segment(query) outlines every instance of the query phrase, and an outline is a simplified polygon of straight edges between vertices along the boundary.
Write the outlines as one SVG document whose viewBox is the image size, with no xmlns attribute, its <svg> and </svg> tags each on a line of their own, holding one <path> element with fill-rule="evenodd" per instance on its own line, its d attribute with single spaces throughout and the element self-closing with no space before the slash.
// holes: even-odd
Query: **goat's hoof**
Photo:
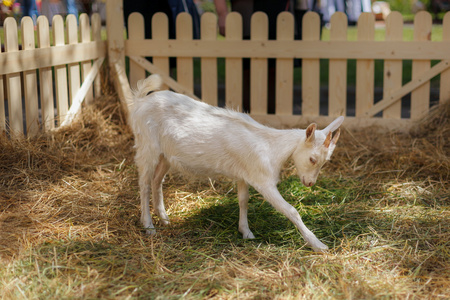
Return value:
<svg viewBox="0 0 450 300">
<path fill-rule="evenodd" d="M 313 248 L 314 252 L 319 253 L 327 253 L 328 251 L 328 247 L 327 247 L 323 249 L 321 248 Z"/>
<path fill-rule="evenodd" d="M 314 245 L 310 244 L 309 245 L 315 252 L 326 253 L 328 249 L 328 246 L 327 246 L 319 241 L 319 242 L 314 243 Z"/>
<path fill-rule="evenodd" d="M 160 219 L 160 222 L 165 226 L 169 225 L 170 223 L 171 222 L 167 219 Z"/>
<path fill-rule="evenodd" d="M 154 228 L 146 228 L 146 234 L 152 236 L 156 235 L 156 229 Z"/>
<path fill-rule="evenodd" d="M 243 239 L 255 239 L 255 237 L 252 232 L 250 232 L 246 234 L 243 234 Z"/>
</svg>

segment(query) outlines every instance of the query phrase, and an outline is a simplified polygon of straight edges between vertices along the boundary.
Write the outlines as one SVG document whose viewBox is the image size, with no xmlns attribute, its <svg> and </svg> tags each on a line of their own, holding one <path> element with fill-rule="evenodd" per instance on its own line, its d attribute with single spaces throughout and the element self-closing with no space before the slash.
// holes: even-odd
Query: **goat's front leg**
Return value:
<svg viewBox="0 0 450 300">
<path fill-rule="evenodd" d="M 244 181 L 242 180 L 237 182 L 238 192 L 238 196 L 240 212 L 239 221 L 239 231 L 243 234 L 243 238 L 246 239 L 253 239 L 255 238 L 253 234 L 250 230 L 248 224 L 248 220 L 247 216 L 248 210 L 248 205 L 249 195 L 248 184 Z"/>
<path fill-rule="evenodd" d="M 169 163 L 161 153 L 160 157 L 159 162 L 156 168 L 152 181 L 152 195 L 154 208 L 156 213 L 164 225 L 169 225 L 169 219 L 166 212 L 163 199 L 162 183 L 165 176 L 170 167 Z"/>
<path fill-rule="evenodd" d="M 326 245 L 319 241 L 315 235 L 306 227 L 301 218 L 297 210 L 293 206 L 286 202 L 277 189 L 275 185 L 271 187 L 267 187 L 257 188 L 257 189 L 272 206 L 280 212 L 284 214 L 298 229 L 306 241 L 308 245 L 318 252 L 322 252 L 328 248 Z"/>
</svg>

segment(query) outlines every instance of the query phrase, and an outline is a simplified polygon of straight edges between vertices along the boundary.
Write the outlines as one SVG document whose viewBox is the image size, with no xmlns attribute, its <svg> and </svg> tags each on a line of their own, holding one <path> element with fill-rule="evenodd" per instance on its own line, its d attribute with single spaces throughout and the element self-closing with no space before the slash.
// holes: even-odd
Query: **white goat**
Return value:
<svg viewBox="0 0 450 300">
<path fill-rule="evenodd" d="M 224 175 L 237 180 L 239 205 L 240 209 L 239 230 L 245 239 L 251 239 L 255 237 L 249 229 L 247 215 L 249 194 L 248 185 L 253 186 L 273 206 L 293 222 L 309 245 L 318 252 L 327 249 L 304 224 L 296 209 L 285 201 L 277 189 L 280 171 L 287 159 L 293 158 L 299 176 L 304 185 L 310 187 L 315 183 L 320 170 L 324 163 L 329 160 L 339 137 L 339 129 L 332 139 L 332 132 L 338 129 L 344 118 L 339 117 L 323 130 L 316 130 L 316 124 L 309 125 L 307 129 L 278 130 L 261 125 L 246 114 L 212 106 L 192 99 L 184 95 L 168 91 L 157 91 L 162 83 L 159 75 L 152 75 L 138 83 L 138 87 L 133 93 L 134 98 L 130 111 L 130 121 L 135 136 L 136 162 L 138 168 L 141 203 L 141 221 L 149 234 L 155 233 L 149 209 L 150 185 L 152 193 L 154 210 L 164 225 L 170 223 L 163 204 L 162 184 L 163 178 L 170 168 L 186 173 L 196 174 L 204 176 Z"/>
</svg>

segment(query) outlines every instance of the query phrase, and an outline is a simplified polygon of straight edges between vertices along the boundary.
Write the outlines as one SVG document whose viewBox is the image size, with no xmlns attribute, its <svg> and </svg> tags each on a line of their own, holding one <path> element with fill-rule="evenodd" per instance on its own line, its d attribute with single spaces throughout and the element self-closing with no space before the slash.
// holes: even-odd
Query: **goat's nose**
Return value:
<svg viewBox="0 0 450 300">
<path fill-rule="evenodd" d="M 315 183 L 315 181 L 307 181 L 303 176 L 302 178 L 302 184 L 303 182 L 304 186 L 309 187 L 313 186 Z"/>
</svg>

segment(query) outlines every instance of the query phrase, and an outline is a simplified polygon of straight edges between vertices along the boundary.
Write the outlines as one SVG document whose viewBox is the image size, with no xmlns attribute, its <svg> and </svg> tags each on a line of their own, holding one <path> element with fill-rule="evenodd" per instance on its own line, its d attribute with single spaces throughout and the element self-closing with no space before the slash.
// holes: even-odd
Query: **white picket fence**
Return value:
<svg viewBox="0 0 450 300">
<path fill-rule="evenodd" d="M 107 20 L 115 20 L 108 30 L 110 61 L 116 69 L 119 89 L 123 95 L 129 94 L 129 85 L 134 86 L 138 80 L 145 77 L 146 72 L 162 74 L 168 87 L 176 91 L 198 98 L 194 93 L 193 58 L 200 58 L 201 70 L 201 100 L 213 105 L 218 105 L 218 81 L 217 58 L 225 58 L 225 102 L 228 107 L 242 108 L 243 73 L 242 58 L 250 58 L 250 115 L 259 121 L 278 127 L 293 127 L 313 121 L 326 124 L 334 117 L 347 114 L 347 60 L 356 59 L 356 93 L 355 114 L 346 118 L 345 125 L 352 127 L 376 125 L 393 128 L 408 128 L 430 110 L 430 79 L 440 74 L 439 98 L 441 102 L 450 100 L 450 12 L 444 16 L 442 42 L 431 41 L 432 17 L 428 12 L 419 12 L 414 19 L 414 41 L 403 41 L 403 20 L 400 13 L 392 12 L 386 20 L 386 37 L 384 41 L 375 41 L 375 19 L 373 14 L 364 13 L 360 16 L 357 26 L 357 41 L 347 41 L 347 16 L 342 13 L 335 13 L 330 21 L 331 35 L 329 42 L 320 39 L 320 18 L 315 12 L 308 12 L 303 19 L 303 40 L 294 40 L 294 19 L 292 14 L 283 11 L 277 18 L 277 40 L 268 40 L 268 16 L 260 12 L 253 14 L 251 21 L 252 27 L 250 40 L 242 40 L 242 17 L 236 13 L 229 13 L 226 22 L 226 38 L 218 41 L 216 28 L 217 18 L 213 13 L 204 13 L 201 18 L 201 40 L 194 40 L 192 36 L 192 21 L 189 14 L 181 13 L 176 20 L 176 39 L 168 39 L 168 17 L 161 13 L 153 15 L 152 39 L 144 39 L 144 18 L 138 13 L 131 14 L 128 21 L 128 39 L 124 40 L 121 32 L 123 15 L 120 6 L 121 0 L 110 0 Z M 301 115 L 295 115 L 293 107 L 293 59 L 302 59 L 302 97 Z M 320 115 L 320 59 L 329 59 L 328 106 L 328 116 Z M 267 114 L 268 57 L 276 59 L 276 105 L 275 114 Z M 376 102 L 374 98 L 374 76 L 375 60 L 384 60 L 383 100 Z M 412 81 L 402 86 L 403 60 L 412 60 Z M 406 118 L 401 117 L 401 98 L 411 93 L 410 117 Z M 177 63 L 176 81 L 170 77 L 169 57 L 176 57 Z M 125 56 L 130 58 L 130 69 L 129 78 L 124 77 Z M 431 60 L 439 60 L 433 67 Z M 144 57 L 152 57 L 151 63 Z"/>
<path fill-rule="evenodd" d="M 46 16 L 40 16 L 37 20 L 36 30 L 31 18 L 26 17 L 21 20 L 19 37 L 18 25 L 15 19 L 7 18 L 3 24 L 4 34 L 4 52 L 0 54 L 0 131 L 6 131 L 12 134 L 27 133 L 30 137 L 36 134 L 41 130 L 50 130 L 63 124 L 67 124 L 77 112 L 83 99 L 90 103 L 100 92 L 100 78 L 96 76 L 106 54 L 106 42 L 101 40 L 101 21 L 99 15 L 93 14 L 90 24 L 88 15 L 82 14 L 79 18 L 79 26 L 75 15 L 69 15 L 64 22 L 63 18 L 58 14 L 53 18 L 51 31 Z"/>
<path fill-rule="evenodd" d="M 68 16 L 65 22 L 60 15 L 53 18 L 51 32 L 47 18 L 38 17 L 36 31 L 30 18 L 23 18 L 20 25 L 21 38 L 19 39 L 17 22 L 11 18 L 4 21 L 4 52 L 0 54 L 0 131 L 35 135 L 41 130 L 47 131 L 70 122 L 78 111 L 84 98 L 89 103 L 100 93 L 99 68 L 107 54 L 114 74 L 110 74 L 114 79 L 120 98 L 125 102 L 132 86 L 148 72 L 161 74 L 167 86 L 176 91 L 198 98 L 194 93 L 193 59 L 199 57 L 201 65 L 201 100 L 218 106 L 218 81 L 217 58 L 225 58 L 225 104 L 234 108 L 241 108 L 243 83 L 242 58 L 250 58 L 250 97 L 251 115 L 260 122 L 279 127 L 294 127 L 313 121 L 322 124 L 339 115 L 347 115 L 347 60 L 356 58 L 356 116 L 347 116 L 344 126 L 361 127 L 373 125 L 399 129 L 407 128 L 428 111 L 430 106 L 430 79 L 440 74 L 439 102 L 450 101 L 450 12 L 444 16 L 442 41 L 431 42 L 432 17 L 426 12 L 417 13 L 414 23 L 414 41 L 402 41 L 403 21 L 399 13 L 392 13 L 386 21 L 386 41 L 374 41 L 375 24 L 373 14 L 362 14 L 358 22 L 358 41 L 347 41 L 347 19 L 345 14 L 337 13 L 331 17 L 331 36 L 329 41 L 320 40 L 320 17 L 312 12 L 305 15 L 303 21 L 303 40 L 294 40 L 294 19 L 290 13 L 281 13 L 278 18 L 278 40 L 267 40 L 267 15 L 255 12 L 251 21 L 253 26 L 250 40 L 242 40 L 242 19 L 239 14 L 230 13 L 226 21 L 227 37 L 223 40 L 217 40 L 217 17 L 208 12 L 201 17 L 201 40 L 193 40 L 190 14 L 181 13 L 176 20 L 177 39 L 168 39 L 168 17 L 161 13 L 154 15 L 153 40 L 144 39 L 144 18 L 137 13 L 130 16 L 128 40 L 124 38 L 122 0 L 108 0 L 107 5 L 107 42 L 101 40 L 101 23 L 99 15 L 93 15 L 90 25 L 88 15 L 80 15 L 78 26 L 75 16 Z M 276 114 L 267 114 L 267 58 L 276 58 Z M 301 115 L 294 114 L 293 103 L 293 59 L 302 59 L 302 100 Z M 320 59 L 329 59 L 328 115 L 320 115 Z M 374 103 L 374 60 L 384 60 L 383 99 Z M 412 60 L 412 81 L 402 86 L 402 64 L 403 60 Z M 401 97 L 411 93 L 410 118 L 401 119 Z M 177 80 L 170 77 L 169 57 L 177 57 Z M 130 58 L 129 75 L 125 71 L 125 56 Z M 432 67 L 431 60 L 440 61 Z M 143 58 L 152 56 L 152 62 Z M 373 117 L 381 111 L 382 117 Z"/>
</svg>

